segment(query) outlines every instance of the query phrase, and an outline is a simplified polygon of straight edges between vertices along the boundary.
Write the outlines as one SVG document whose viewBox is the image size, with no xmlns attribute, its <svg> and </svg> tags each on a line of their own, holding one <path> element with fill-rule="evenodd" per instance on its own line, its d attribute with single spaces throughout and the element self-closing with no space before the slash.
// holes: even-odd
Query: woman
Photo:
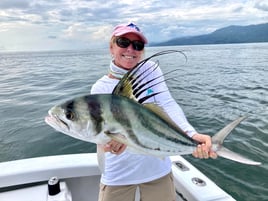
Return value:
<svg viewBox="0 0 268 201">
<path fill-rule="evenodd" d="M 99 201 L 134 201 L 137 187 L 139 187 L 140 191 L 141 200 L 146 201 L 171 201 L 175 200 L 175 190 L 171 170 L 171 162 L 168 156 L 163 160 L 151 156 L 134 154 L 127 151 L 125 145 L 112 140 L 104 146 L 98 145 L 98 149 L 102 149 L 106 152 L 105 171 L 101 178 Z M 126 72 L 134 67 L 142 59 L 144 52 L 144 45 L 149 42 L 140 30 L 135 24 L 131 23 L 126 25 L 119 25 L 114 28 L 110 42 L 110 52 L 112 56 L 112 60 L 110 64 L 110 72 L 97 81 L 92 87 L 91 94 L 104 93 L 111 93 L 116 85 Z M 193 127 L 188 122 L 182 110 L 171 96 L 165 83 L 164 82 L 153 87 L 151 90 L 155 90 L 164 89 L 165 93 L 153 97 L 150 101 L 154 101 L 163 108 L 175 123 L 179 125 L 187 134 L 195 140 L 201 143 L 193 153 L 194 157 L 203 158 L 216 157 L 216 154 L 210 150 L 211 146 L 211 140 L 210 136 L 197 133 Z M 150 76 L 158 77 L 163 74 L 158 67 Z"/>
</svg>

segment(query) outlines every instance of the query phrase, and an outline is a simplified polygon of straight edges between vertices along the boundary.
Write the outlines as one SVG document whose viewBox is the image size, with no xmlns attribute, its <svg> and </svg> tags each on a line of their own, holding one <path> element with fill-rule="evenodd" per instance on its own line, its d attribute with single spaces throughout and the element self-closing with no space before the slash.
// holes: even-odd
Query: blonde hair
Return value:
<svg viewBox="0 0 268 201">
<path fill-rule="evenodd" d="M 114 44 L 117 37 L 116 36 L 112 36 L 109 43 L 110 45 L 111 48 L 113 44 Z"/>
</svg>

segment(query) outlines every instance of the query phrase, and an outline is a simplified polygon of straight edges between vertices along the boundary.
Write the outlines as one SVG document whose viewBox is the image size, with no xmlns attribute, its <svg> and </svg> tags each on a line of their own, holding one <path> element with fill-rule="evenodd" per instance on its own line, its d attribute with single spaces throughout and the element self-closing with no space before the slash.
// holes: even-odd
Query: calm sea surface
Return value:
<svg viewBox="0 0 268 201">
<path fill-rule="evenodd" d="M 254 160 L 261 161 L 264 165 L 257 167 L 244 165 L 220 158 L 213 160 L 198 160 L 189 155 L 184 157 L 235 198 L 240 201 L 268 201 L 268 43 L 258 44 L 191 46 L 163 47 L 151 47 L 146 49 L 146 57 L 160 51 L 170 49 L 183 50 L 187 57 L 187 61 L 179 54 L 166 55 L 159 58 L 161 68 L 165 72 L 174 69 L 179 70 L 166 77 L 176 77 L 167 81 L 169 87 L 175 99 L 182 107 L 191 124 L 200 132 L 212 135 L 229 122 L 242 115 L 250 115 L 247 119 L 239 125 L 225 141 L 225 146 Z M 89 93 L 91 85 L 100 77 L 107 73 L 110 57 L 108 50 L 71 51 L 0 53 L 0 162 L 5 161 L 39 156 L 91 152 L 95 152 L 95 145 L 77 140 L 55 131 L 43 122 L 48 110 L 54 105 L 72 97 Z"/>
</svg>

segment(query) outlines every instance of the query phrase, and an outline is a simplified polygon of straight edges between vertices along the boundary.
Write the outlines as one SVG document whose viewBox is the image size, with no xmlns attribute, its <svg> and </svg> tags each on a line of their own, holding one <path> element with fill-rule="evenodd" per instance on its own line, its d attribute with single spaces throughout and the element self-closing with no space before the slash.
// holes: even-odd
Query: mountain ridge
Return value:
<svg viewBox="0 0 268 201">
<path fill-rule="evenodd" d="M 159 46 L 188 45 L 192 45 L 215 44 L 219 44 L 242 43 L 247 43 L 264 42 L 268 42 L 268 23 L 264 23 L 262 24 L 242 26 L 236 25 L 232 25 L 215 30 L 215 31 L 208 34 L 199 35 L 195 36 L 190 36 L 175 38 L 171 39 L 167 41 L 157 43 L 153 43 L 149 46 Z"/>
</svg>

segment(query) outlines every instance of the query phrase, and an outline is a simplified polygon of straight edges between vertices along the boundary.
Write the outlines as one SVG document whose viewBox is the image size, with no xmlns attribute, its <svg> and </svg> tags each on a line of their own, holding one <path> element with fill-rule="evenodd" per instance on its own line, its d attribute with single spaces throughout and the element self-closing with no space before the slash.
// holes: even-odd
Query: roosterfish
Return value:
<svg viewBox="0 0 268 201">
<path fill-rule="evenodd" d="M 182 54 L 186 57 L 183 52 L 174 50 L 168 50 L 153 55 L 141 61 L 132 69 L 126 73 L 116 86 L 111 94 L 94 94 L 81 96 L 68 100 L 61 104 L 52 107 L 48 112 L 49 115 L 45 118 L 46 123 L 58 131 L 78 139 L 89 142 L 99 144 L 105 144 L 112 139 L 127 145 L 127 149 L 133 153 L 150 155 L 162 158 L 166 156 L 173 156 L 193 153 L 199 143 L 195 141 L 191 138 L 176 124 L 173 121 L 163 109 L 155 103 L 145 103 L 147 99 L 158 95 L 163 92 L 161 91 L 151 93 L 144 96 L 143 92 L 153 86 L 163 82 L 163 78 L 157 77 L 144 83 L 141 79 L 147 76 L 142 74 L 151 73 L 148 71 L 140 72 L 139 69 L 149 61 L 155 65 L 151 65 L 151 71 L 159 67 L 158 62 L 154 62 L 150 61 L 154 57 L 161 55 L 178 52 Z M 243 115 L 227 125 L 212 137 L 212 149 L 219 156 L 241 163 L 251 165 L 260 165 L 261 163 L 246 158 L 224 147 L 223 142 L 228 135 L 238 124 L 247 117 Z M 104 170 L 104 152 L 97 148 L 100 169 Z"/>
</svg>

